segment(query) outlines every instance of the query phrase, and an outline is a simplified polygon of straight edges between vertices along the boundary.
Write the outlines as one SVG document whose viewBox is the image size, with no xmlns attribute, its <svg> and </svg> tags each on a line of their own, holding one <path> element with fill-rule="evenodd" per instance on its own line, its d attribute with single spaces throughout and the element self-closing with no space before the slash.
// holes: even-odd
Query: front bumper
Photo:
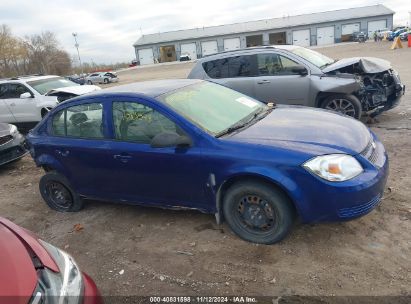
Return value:
<svg viewBox="0 0 411 304">
<path fill-rule="evenodd" d="M 26 148 L 24 136 L 20 134 L 18 134 L 14 136 L 13 140 L 10 141 L 5 144 L 1 145 L 0 146 L 0 165 L 3 165 L 11 162 L 21 158 L 28 153 L 27 149 Z"/>
<path fill-rule="evenodd" d="M 383 195 L 384 189 L 388 178 L 389 166 L 388 157 L 383 146 L 375 137 L 376 150 L 377 156 L 370 161 L 366 157 L 359 154 L 355 156 L 364 168 L 364 172 L 352 179 L 344 182 L 328 182 L 308 172 L 311 177 L 305 176 L 297 183 L 301 185 L 301 200 L 296 202 L 298 210 L 303 222 L 343 221 L 357 218 L 366 214 L 373 210 L 379 203 Z"/>
</svg>

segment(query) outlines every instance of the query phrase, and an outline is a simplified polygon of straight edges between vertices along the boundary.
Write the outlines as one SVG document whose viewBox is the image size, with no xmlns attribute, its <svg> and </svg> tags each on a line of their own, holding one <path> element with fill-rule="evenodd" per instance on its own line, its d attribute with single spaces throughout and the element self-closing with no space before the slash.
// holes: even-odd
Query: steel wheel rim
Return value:
<svg viewBox="0 0 411 304">
<path fill-rule="evenodd" d="M 345 99 L 335 99 L 333 100 L 327 104 L 326 109 L 334 111 L 340 113 L 350 116 L 354 117 L 356 113 L 356 111 L 354 105 L 349 100 Z"/>
<path fill-rule="evenodd" d="M 47 183 L 45 187 L 46 193 L 47 196 L 52 203 L 58 207 L 64 209 L 68 209 L 72 206 L 73 202 L 73 200 L 71 194 L 67 188 L 62 184 L 58 182 L 57 182 L 52 181 Z"/>
<path fill-rule="evenodd" d="M 276 229 L 278 222 L 277 214 L 274 209 L 270 202 L 266 200 L 260 196 L 255 194 L 243 196 L 239 201 L 238 200 L 236 213 L 238 221 L 242 228 L 248 230 L 246 231 L 251 231 L 255 234 L 266 234 L 271 232 Z"/>
</svg>

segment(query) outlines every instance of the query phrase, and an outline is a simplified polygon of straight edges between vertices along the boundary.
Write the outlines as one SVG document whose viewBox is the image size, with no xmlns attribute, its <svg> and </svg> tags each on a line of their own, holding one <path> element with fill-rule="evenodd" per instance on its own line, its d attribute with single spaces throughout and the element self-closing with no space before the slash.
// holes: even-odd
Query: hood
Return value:
<svg viewBox="0 0 411 304">
<path fill-rule="evenodd" d="M 0 224 L 0 267 L 2 275 L 0 277 L 0 297 L 11 296 L 16 298 L 16 303 L 27 303 L 32 295 L 37 284 L 37 274 L 29 254 L 23 243 L 15 234 L 4 225 Z M 22 298 L 17 298 L 16 296 L 20 296 Z"/>
<path fill-rule="evenodd" d="M 367 127 L 359 121 L 344 115 L 331 112 L 326 110 L 298 107 L 279 106 L 275 109 L 267 116 L 250 127 L 232 135 L 225 139 L 233 141 L 273 146 L 302 151 L 313 154 L 345 153 L 354 155 L 360 153 L 366 147 L 370 140 L 370 133 Z"/>
<path fill-rule="evenodd" d="M 78 96 L 95 91 L 100 90 L 101 90 L 101 88 L 97 86 L 93 85 L 77 85 L 79 86 L 75 86 L 65 87 L 51 90 L 45 95 L 48 96 L 52 96 L 59 93 L 66 93 L 73 94 Z"/>
<path fill-rule="evenodd" d="M 366 73 L 379 73 L 391 69 L 391 63 L 385 60 L 379 58 L 369 57 L 354 57 L 350 58 L 346 58 L 339 60 L 321 70 L 326 73 L 338 70 L 345 67 L 354 65 L 358 64 L 361 69 Z"/>
</svg>

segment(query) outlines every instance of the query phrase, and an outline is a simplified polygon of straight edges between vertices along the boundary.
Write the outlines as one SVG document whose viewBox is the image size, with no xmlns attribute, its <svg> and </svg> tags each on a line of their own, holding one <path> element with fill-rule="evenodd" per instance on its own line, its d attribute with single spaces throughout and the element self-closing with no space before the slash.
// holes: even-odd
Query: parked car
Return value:
<svg viewBox="0 0 411 304">
<path fill-rule="evenodd" d="M 85 78 L 84 76 L 74 75 L 70 75 L 72 76 L 68 76 L 65 78 L 73 82 L 77 83 L 81 85 L 84 85 L 86 83 Z"/>
<path fill-rule="evenodd" d="M 407 29 L 406 28 L 403 28 L 399 29 L 390 33 L 387 38 L 389 41 L 393 41 L 396 37 L 399 37 L 401 33 L 407 32 Z"/>
<path fill-rule="evenodd" d="M 180 63 L 182 61 L 190 61 L 191 59 L 189 55 L 187 54 L 182 54 L 179 59 Z"/>
<path fill-rule="evenodd" d="M 37 166 L 43 167 L 46 173 L 40 180 L 40 193 L 50 208 L 63 212 L 81 210 L 85 198 L 178 209 L 195 209 L 216 215 L 218 223 L 223 217 L 234 232 L 244 239 L 252 242 L 268 244 L 278 242 L 288 234 L 297 215 L 305 222 L 349 220 L 370 212 L 380 201 L 388 175 L 388 160 L 382 143 L 364 124 L 347 116 L 313 108 L 267 105 L 233 90 L 207 81 L 182 79 L 136 83 L 108 89 L 101 92 L 72 99 L 56 107 L 28 136 L 30 152 Z"/>
<path fill-rule="evenodd" d="M 19 132 L 16 126 L 10 124 L 4 123 L 0 123 L 0 166 L 20 159 L 29 152 L 25 149 L 25 140 L 23 136 Z"/>
<path fill-rule="evenodd" d="M 2 274 L 0 277 L 0 297 L 3 303 L 74 303 L 72 304 L 82 303 L 93 304 L 102 303 L 101 297 L 95 284 L 91 278 L 86 274 L 81 272 L 75 261 L 70 255 L 58 248 L 44 241 L 39 239 L 32 233 L 4 218 L 0 218 L 0 251 L 1 255 L 0 264 Z"/>
<path fill-rule="evenodd" d="M 107 84 L 113 82 L 117 82 L 120 80 L 114 72 L 95 72 L 97 73 L 93 73 L 87 76 L 86 79 L 87 84 L 91 85 L 95 83 L 103 83 Z"/>
<path fill-rule="evenodd" d="M 399 35 L 399 36 L 402 41 L 407 41 L 408 39 L 408 35 L 410 35 L 411 34 L 411 30 L 409 29 L 406 31 L 405 31 Z"/>
<path fill-rule="evenodd" d="M 367 34 L 361 31 L 362 32 L 355 32 L 351 35 L 353 35 L 353 41 L 355 41 L 361 43 L 365 42 L 368 38 Z"/>
<path fill-rule="evenodd" d="M 39 122 L 48 112 L 51 108 L 55 107 L 58 103 L 70 98 L 101 89 L 96 86 L 81 86 L 78 84 L 59 76 L 47 75 L 49 76 L 22 76 L 14 78 L 0 80 L 0 122 L 16 124 L 24 128 L 32 126 Z"/>
<path fill-rule="evenodd" d="M 208 56 L 198 60 L 188 76 L 192 79 L 204 79 L 218 83 L 255 98 L 266 103 L 273 102 L 284 104 L 301 105 L 328 109 L 348 115 L 358 119 L 365 112 L 373 116 L 390 109 L 398 105 L 405 88 L 401 83 L 397 72 L 391 68 L 390 63 L 381 59 L 366 57 L 346 58 L 338 60 L 332 59 L 313 50 L 291 45 L 281 45 L 276 46 L 248 48 L 242 50 L 230 51 Z"/>
<path fill-rule="evenodd" d="M 380 40 L 382 40 L 385 36 L 388 37 L 388 36 L 392 31 L 388 29 L 383 29 L 379 31 L 377 31 L 377 35 Z"/>
</svg>

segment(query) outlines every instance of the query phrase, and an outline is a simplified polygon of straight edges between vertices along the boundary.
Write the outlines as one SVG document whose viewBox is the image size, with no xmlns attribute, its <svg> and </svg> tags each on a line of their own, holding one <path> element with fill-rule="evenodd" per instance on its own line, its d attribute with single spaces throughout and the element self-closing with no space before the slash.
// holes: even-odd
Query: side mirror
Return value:
<svg viewBox="0 0 411 304">
<path fill-rule="evenodd" d="M 30 92 L 26 92 L 20 95 L 21 100 L 22 99 L 32 98 L 32 94 Z"/>
<path fill-rule="evenodd" d="M 308 75 L 308 71 L 307 70 L 304 66 L 300 65 L 296 65 L 291 68 L 292 73 L 297 74 L 303 76 L 304 76 Z"/>
<path fill-rule="evenodd" d="M 192 142 L 190 138 L 188 136 L 182 135 L 176 134 L 178 133 L 167 131 L 169 132 L 163 132 L 156 135 L 151 141 L 151 147 L 155 148 L 172 147 L 188 147 L 192 146 Z"/>
</svg>

